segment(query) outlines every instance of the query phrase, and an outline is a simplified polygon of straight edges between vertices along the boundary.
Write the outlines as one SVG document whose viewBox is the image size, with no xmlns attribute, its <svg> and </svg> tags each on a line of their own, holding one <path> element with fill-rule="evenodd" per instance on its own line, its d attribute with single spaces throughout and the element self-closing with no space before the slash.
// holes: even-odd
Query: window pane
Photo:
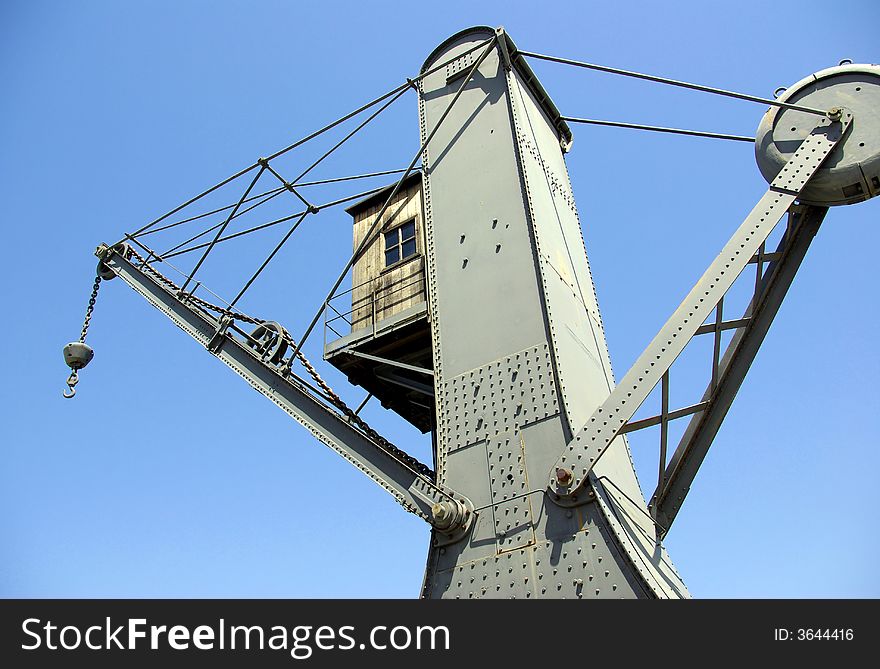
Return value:
<svg viewBox="0 0 880 669">
<path fill-rule="evenodd" d="M 414 255 L 416 252 L 416 244 L 415 239 L 410 239 L 403 242 L 402 247 L 402 256 L 405 258 Z"/>
<path fill-rule="evenodd" d="M 386 266 L 391 265 L 396 262 L 400 259 L 398 246 L 394 246 L 386 250 L 385 255 L 385 262 Z"/>
<path fill-rule="evenodd" d="M 401 228 L 401 238 L 404 240 L 415 237 L 415 221 L 411 220 L 403 225 Z"/>
<path fill-rule="evenodd" d="M 398 230 L 392 230 L 392 231 L 384 233 L 385 247 L 387 250 L 394 246 L 398 243 Z"/>
</svg>

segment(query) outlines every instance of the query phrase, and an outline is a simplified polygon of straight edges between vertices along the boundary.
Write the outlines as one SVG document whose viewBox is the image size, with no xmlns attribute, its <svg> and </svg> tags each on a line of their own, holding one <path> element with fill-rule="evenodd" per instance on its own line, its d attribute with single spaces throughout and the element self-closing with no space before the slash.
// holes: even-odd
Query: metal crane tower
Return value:
<svg viewBox="0 0 880 669">
<path fill-rule="evenodd" d="M 629 72 L 618 73 L 760 102 L 769 106 L 755 140 L 759 167 L 770 186 L 668 321 L 621 380 L 615 380 L 565 158 L 573 140 L 570 124 L 587 121 L 562 115 L 527 63 L 532 58 L 611 70 L 520 50 L 504 30 L 476 26 L 448 38 L 430 54 L 418 75 L 401 89 L 417 89 L 421 147 L 399 183 L 372 196 L 382 202 L 339 281 L 371 244 L 396 244 L 387 260 L 396 268 L 409 235 L 387 216 L 403 186 L 420 186 L 418 243 L 424 300 L 383 330 L 376 325 L 375 304 L 369 336 L 344 338 L 324 356 L 402 416 L 433 434 L 433 470 L 380 437 L 325 384 L 300 351 L 318 316 L 298 341 L 277 323 L 247 317 L 229 304 L 222 308 L 195 296 L 191 281 L 201 261 L 180 286 L 160 273 L 164 258 L 143 244 L 138 232 L 98 249 L 100 277 L 118 276 L 256 388 L 432 526 L 422 597 L 430 598 L 681 598 L 690 596 L 662 543 L 829 206 L 862 201 L 880 193 L 880 155 L 877 148 L 880 67 L 845 64 L 809 76 L 772 101 Z M 701 399 L 685 407 L 669 406 L 670 368 L 687 344 L 698 335 L 712 338 L 714 351 Z M 627 433 L 658 425 L 660 465 L 654 494 L 643 496 L 629 452 Z M 754 294 L 745 314 L 724 314 L 724 297 L 738 276 L 754 268 Z M 270 173 L 301 200 L 296 182 L 287 182 L 271 165 L 278 153 L 237 174 L 254 176 L 231 219 L 262 174 Z M 92 357 L 84 336 L 65 350 L 74 375 Z M 635 413 L 659 385 L 661 413 L 636 420 Z M 668 423 L 683 418 L 690 422 L 674 451 L 668 443 Z M 785 231 L 776 249 L 764 248 L 768 237 L 783 217 Z M 733 337 L 724 351 L 721 334 L 733 330 Z M 311 381 L 293 371 L 301 361 Z M 309 205 L 298 222 L 320 208 Z"/>
</svg>

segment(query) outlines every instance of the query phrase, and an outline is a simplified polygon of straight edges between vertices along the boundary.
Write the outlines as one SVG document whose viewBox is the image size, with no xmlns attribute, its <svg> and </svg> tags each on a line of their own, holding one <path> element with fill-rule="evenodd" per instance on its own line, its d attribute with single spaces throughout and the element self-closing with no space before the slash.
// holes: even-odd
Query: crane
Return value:
<svg viewBox="0 0 880 669">
<path fill-rule="evenodd" d="M 418 92 L 420 146 L 395 185 L 361 194 L 376 203 L 351 256 L 302 336 L 295 339 L 281 323 L 249 316 L 236 308 L 238 301 L 304 219 L 340 202 L 317 205 L 303 195 L 304 173 L 288 181 L 277 168 L 277 159 L 309 141 L 314 135 L 266 157 L 116 243 L 97 246 L 98 271 L 80 340 L 64 348 L 71 371 L 66 396 L 74 396 L 79 372 L 94 355 L 85 340 L 100 282 L 120 278 L 198 343 L 432 527 L 422 595 L 427 598 L 599 598 L 603 597 L 682 598 L 690 595 L 662 544 L 829 207 L 861 202 L 880 193 L 880 160 L 876 145 L 880 67 L 845 63 L 816 73 L 768 99 L 521 50 L 503 28 L 473 27 L 451 36 L 430 54 L 416 77 L 324 128 L 331 128 L 376 108 L 351 134 L 319 158 L 313 167 L 408 90 Z M 749 100 L 768 106 L 754 138 L 648 126 L 639 129 L 754 141 L 757 164 L 769 187 L 629 370 L 616 382 L 564 157 L 574 141 L 571 125 L 607 123 L 561 114 L 528 63 L 538 59 Z M 303 344 L 330 309 L 346 276 L 375 248 L 384 249 L 388 268 L 397 272 L 411 238 L 397 219 L 409 204 L 417 192 L 412 243 L 418 286 L 405 310 L 381 318 L 375 310 L 389 310 L 372 289 L 369 316 L 359 317 L 355 284 L 350 313 L 339 313 L 354 329 L 325 346 L 325 358 L 407 420 L 433 434 L 433 463 L 424 464 L 377 433 L 329 387 L 302 352 Z M 289 194 L 303 205 L 284 237 L 235 298 L 225 304 L 196 295 L 198 271 L 240 212 L 279 194 Z M 180 249 L 158 252 L 144 238 L 172 225 L 165 218 L 183 211 L 215 189 L 240 180 L 247 184 L 237 202 L 223 209 L 221 223 L 180 246 L 202 252 L 193 269 L 174 281 L 164 272 Z M 697 401 L 671 408 L 669 390 L 675 362 L 690 342 L 706 334 L 713 341 L 708 384 Z M 659 463 L 656 489 L 646 500 L 635 476 L 626 435 L 659 426 Z M 725 314 L 724 297 L 746 269 L 754 269 L 752 299 L 743 314 Z M 661 396 L 660 414 L 636 419 L 637 412 L 657 386 Z M 674 451 L 669 443 L 669 423 L 683 419 L 689 423 Z M 252 195 L 262 177 L 277 181 L 275 190 Z M 768 250 L 766 241 L 784 218 L 779 244 Z M 735 334 L 725 348 L 723 334 Z"/>
</svg>

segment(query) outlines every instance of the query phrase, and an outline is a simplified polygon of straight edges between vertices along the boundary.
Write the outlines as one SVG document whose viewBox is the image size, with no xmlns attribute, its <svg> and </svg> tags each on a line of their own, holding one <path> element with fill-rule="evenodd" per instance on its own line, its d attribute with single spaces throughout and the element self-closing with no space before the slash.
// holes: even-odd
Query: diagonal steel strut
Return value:
<svg viewBox="0 0 880 669">
<path fill-rule="evenodd" d="M 803 142 L 771 184 L 769 188 L 681 304 L 608 397 L 567 445 L 548 474 L 548 484 L 551 491 L 560 497 L 572 496 L 587 481 L 595 463 L 606 451 L 708 317 L 764 242 L 783 215 L 794 203 L 809 180 L 840 141 L 852 123 L 852 114 L 845 110 L 839 120 L 823 119 Z"/>
<path fill-rule="evenodd" d="M 663 538 L 670 528 L 711 445 L 727 413 L 812 242 L 827 212 L 827 207 L 796 205 L 791 208 L 789 228 L 779 245 L 779 259 L 767 267 L 759 292 L 748 306 L 743 319 L 747 324 L 736 331 L 717 367 L 717 372 L 701 399 L 706 408 L 692 417 L 675 452 L 667 465 L 665 458 L 661 458 L 661 467 L 665 467 L 665 472 L 652 497 L 649 507 L 656 523 L 659 539 Z"/>
<path fill-rule="evenodd" d="M 218 319 L 192 305 L 185 294 L 181 296 L 165 286 L 127 258 L 125 251 L 101 245 L 97 252 L 105 266 L 187 333 L 248 382 L 253 388 L 272 401 L 303 425 L 320 441 L 337 452 L 390 493 L 406 510 L 419 516 L 441 532 L 448 535 L 466 529 L 473 516 L 473 505 L 465 498 L 433 482 L 414 469 L 410 464 L 379 444 L 315 398 L 296 378 L 282 373 L 281 369 L 266 362 L 245 343 L 233 337 L 229 330 L 230 321 L 223 317 Z"/>
</svg>

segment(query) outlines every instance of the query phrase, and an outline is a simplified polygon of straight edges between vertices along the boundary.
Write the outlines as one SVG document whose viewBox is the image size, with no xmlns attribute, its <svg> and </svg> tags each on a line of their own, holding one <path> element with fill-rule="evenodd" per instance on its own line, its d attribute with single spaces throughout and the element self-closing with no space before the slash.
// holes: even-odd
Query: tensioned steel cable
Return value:
<svg viewBox="0 0 880 669">
<path fill-rule="evenodd" d="M 407 90 L 403 90 L 393 97 L 350 132 L 301 173 L 293 179 L 293 185 L 302 185 L 297 183 L 328 157 L 344 144 L 352 137 L 361 130 L 392 104 L 398 100 Z"/>
<path fill-rule="evenodd" d="M 331 178 L 317 181 L 296 183 L 296 185 L 300 187 L 320 185 L 345 181 L 362 179 L 379 176 L 384 176 L 401 173 L 405 171 L 404 169 L 396 169 L 351 176 Z M 417 170 L 422 168 L 415 166 Z"/>
<path fill-rule="evenodd" d="M 298 147 L 343 123 L 366 110 L 407 89 L 412 88 L 416 82 L 444 67 L 455 60 L 479 49 L 494 41 L 497 38 L 493 36 L 460 54 L 441 63 L 413 78 L 408 78 L 406 82 L 319 129 L 269 156 L 265 160 L 272 160 Z M 136 237 L 162 221 L 216 190 L 260 166 L 260 161 L 258 161 L 230 176 L 163 215 L 126 236 L 129 239 Z"/>
<path fill-rule="evenodd" d="M 333 295 L 354 263 L 361 253 L 372 241 L 372 236 L 378 232 L 382 217 L 399 191 L 403 183 L 429 144 L 472 79 L 474 74 L 497 43 L 497 35 L 485 41 L 486 48 L 468 71 L 456 93 L 438 120 L 434 128 L 418 149 L 406 171 L 397 183 L 378 213 L 374 222 L 345 266 L 300 339 L 296 343 L 291 361 L 294 359 L 313 330 L 325 308 L 327 302 Z M 420 75 L 427 76 L 427 72 Z"/>
<path fill-rule="evenodd" d="M 283 185 L 307 206 L 306 212 L 299 217 L 249 280 L 232 301 L 230 305 L 235 305 L 250 287 L 299 226 L 305 219 L 309 213 L 318 213 L 318 208 L 305 200 L 293 186 L 339 148 L 376 118 L 380 114 L 401 97 L 406 91 L 404 90 L 391 98 L 334 145 L 310 165 L 290 183 L 286 182 L 266 161 L 265 165 L 268 170 L 285 184 Z"/>
<path fill-rule="evenodd" d="M 198 261 L 194 268 L 186 279 L 181 287 L 181 292 L 185 291 L 189 283 L 202 265 L 235 214 L 241 204 L 247 197 L 265 171 L 265 166 L 263 166 L 254 177 L 242 196 L 239 202 L 224 222 L 217 234 Z"/>
<path fill-rule="evenodd" d="M 413 83 L 418 81 L 461 57 L 477 50 L 495 40 L 497 38 L 493 37 L 478 44 L 464 52 L 442 63 L 412 79 L 407 79 L 406 83 L 399 86 L 364 106 L 340 119 L 332 123 L 306 138 L 295 143 L 269 156 L 267 159 L 271 160 L 291 150 L 330 129 L 351 118 L 356 115 L 404 89 L 413 87 Z"/>
<path fill-rule="evenodd" d="M 234 307 L 238 301 L 252 285 L 269 263 L 275 256 L 289 239 L 293 233 L 299 226 L 312 210 L 310 207 L 299 217 L 284 236 L 279 242 L 244 286 L 228 305 L 230 309 Z"/>
<path fill-rule="evenodd" d="M 272 167 L 267 159 L 260 159 L 261 164 L 284 185 L 285 189 L 291 193 L 308 208 L 310 209 L 314 206 L 303 197 L 293 185 L 289 182 Z"/>
<path fill-rule="evenodd" d="M 405 170 L 397 169 L 327 179 L 308 182 L 297 183 L 297 187 L 303 187 L 320 185 L 398 174 Z M 216 214 L 234 208 L 234 203 L 223 207 L 144 232 L 137 237 L 144 237 Z M 247 198 L 243 202 L 251 202 L 262 197 L 267 199 L 237 212 L 233 219 L 237 218 L 276 197 L 286 189 L 283 185 Z M 223 223 L 221 222 L 170 249 L 165 253 L 169 253 L 216 229 Z"/>
<path fill-rule="evenodd" d="M 752 137 L 709 132 L 639 124 L 611 121 L 573 117 L 561 116 L 561 120 L 568 122 L 641 130 L 662 133 L 711 138 L 754 143 L 755 139 Z"/>
<path fill-rule="evenodd" d="M 780 102 L 775 100 L 653 75 L 527 51 L 519 50 L 516 55 L 533 58 L 665 84 L 758 103 L 801 111 L 819 115 L 826 115 L 824 111 L 799 105 Z M 402 95 L 415 82 L 436 71 L 454 59 L 441 63 L 415 78 L 410 80 L 307 136 L 271 155 L 268 160 L 280 156 L 344 122 L 390 97 Z M 142 234 L 163 220 L 258 166 L 257 162 L 215 185 L 131 234 L 132 238 Z M 682 134 L 748 141 L 748 139 L 735 136 L 724 136 L 719 133 L 703 133 L 696 131 L 684 131 L 676 134 Z M 595 120 L 566 118 L 573 122 L 585 123 L 590 122 L 601 125 L 612 125 L 618 127 L 631 127 L 617 122 L 600 122 Z M 495 38 L 491 38 L 464 53 L 470 53 L 487 44 Z M 676 129 L 663 129 L 655 128 L 659 132 L 672 132 Z M 649 126 L 642 126 L 635 129 L 655 129 Z"/>
<path fill-rule="evenodd" d="M 302 210 L 293 214 L 261 224 L 245 230 L 222 237 L 217 240 L 217 244 L 274 226 L 287 221 L 292 220 L 304 213 Z M 322 210 L 343 204 L 350 201 L 364 198 L 386 189 L 384 186 L 334 200 L 324 204 L 318 205 L 317 209 Z M 155 254 L 160 261 L 188 253 L 208 246 L 209 242 L 204 243 L 187 249 L 179 250 L 171 250 L 162 254 Z"/>
<path fill-rule="evenodd" d="M 516 55 L 544 60 L 598 71 L 660 83 L 743 100 L 763 104 L 800 111 L 826 117 L 827 111 L 766 98 L 736 92 L 718 88 L 662 77 L 569 59 L 519 50 Z"/>
<path fill-rule="evenodd" d="M 169 224 L 151 229 L 137 236 L 144 237 L 210 216 L 234 208 L 235 203 L 222 207 Z M 284 190 L 283 186 L 278 187 L 250 197 L 244 200 L 245 203 L 250 202 L 268 196 L 266 200 L 267 201 Z M 252 209 L 252 206 L 236 214 L 236 217 Z"/>
<path fill-rule="evenodd" d="M 263 204 L 283 193 L 286 189 L 282 186 L 274 191 L 271 196 L 260 202 L 251 206 L 236 212 L 228 219 L 230 221 L 242 216 Z M 193 236 L 171 248 L 166 253 L 174 251 L 186 245 L 223 226 L 225 221 L 220 222 Z M 235 207 L 235 204 L 228 207 L 224 207 L 221 211 Z M 147 236 L 151 231 L 139 236 L 140 237 Z"/>
<path fill-rule="evenodd" d="M 402 85 L 362 106 L 355 110 L 279 151 L 269 156 L 266 160 L 272 160 L 313 139 L 386 99 L 409 87 L 408 83 Z M 136 237 L 163 220 L 223 186 L 260 166 L 260 162 L 258 161 L 248 167 L 243 169 L 206 190 L 131 234 L 132 237 Z"/>
</svg>

